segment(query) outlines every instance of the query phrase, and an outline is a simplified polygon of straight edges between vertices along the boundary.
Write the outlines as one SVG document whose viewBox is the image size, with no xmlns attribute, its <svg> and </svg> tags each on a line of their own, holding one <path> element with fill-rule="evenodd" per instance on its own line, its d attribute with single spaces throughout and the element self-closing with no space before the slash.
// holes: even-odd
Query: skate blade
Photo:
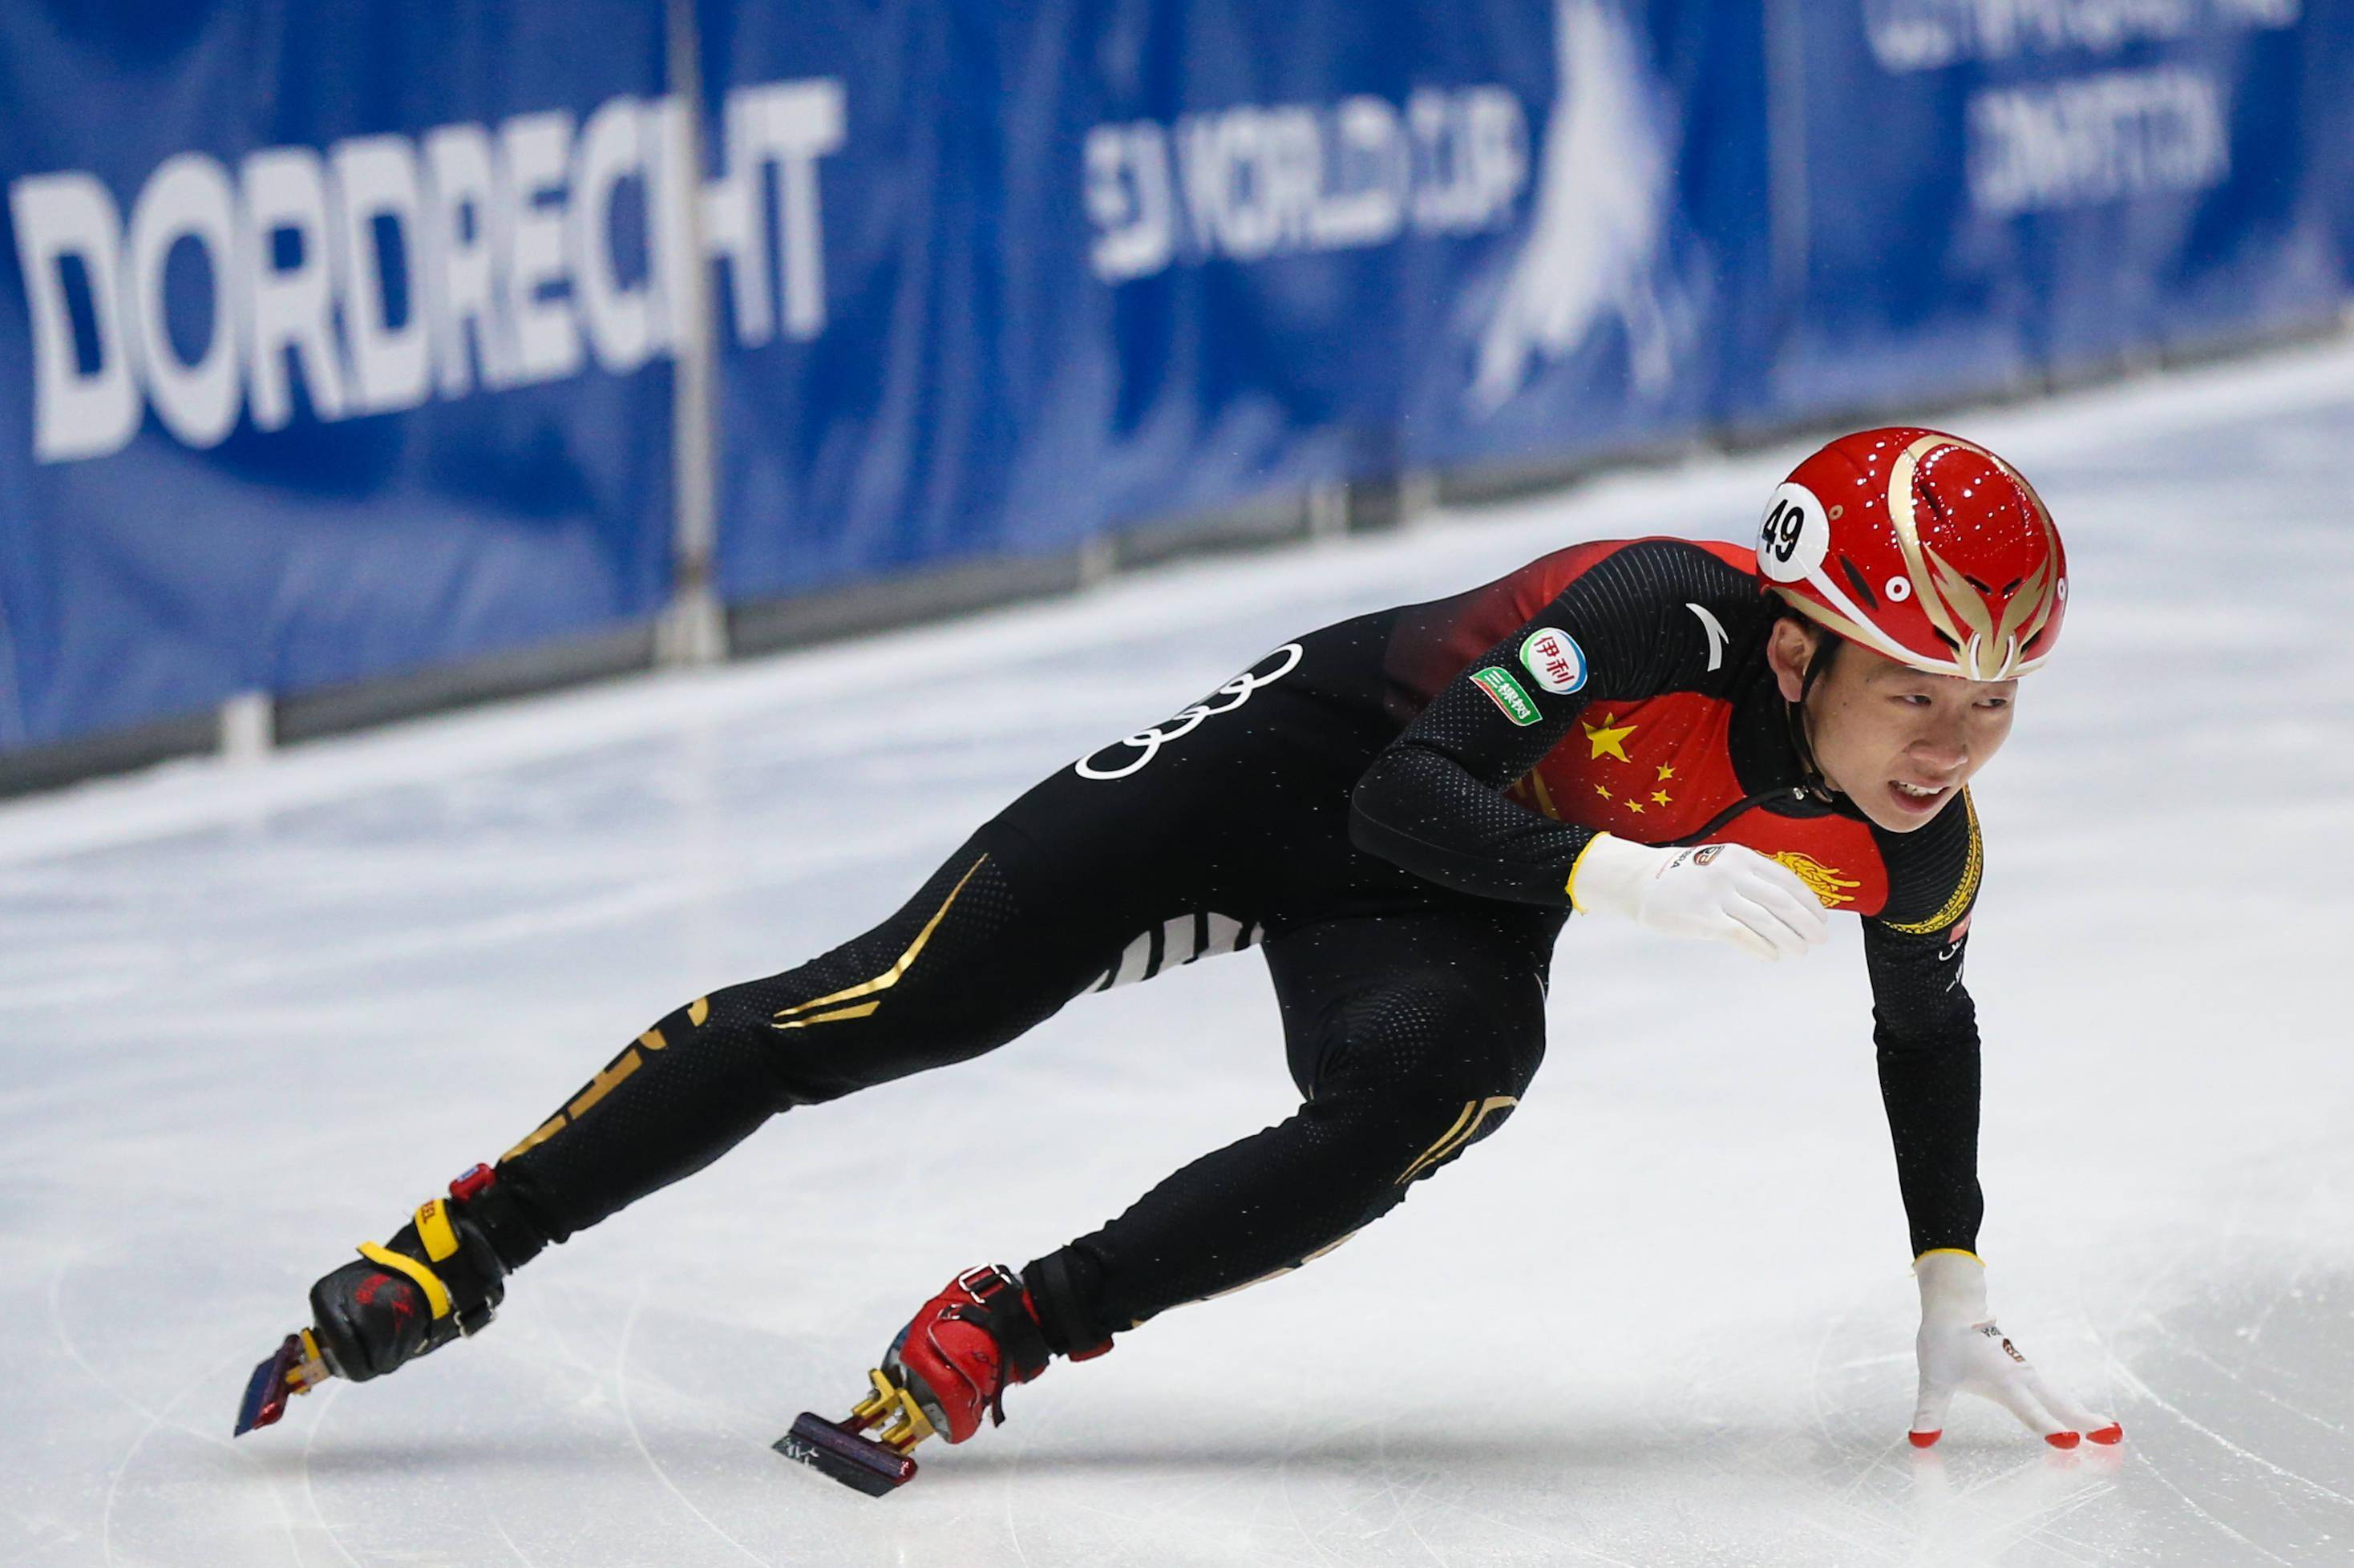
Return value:
<svg viewBox="0 0 2354 1568">
<path fill-rule="evenodd" d="M 880 1370 L 869 1370 L 872 1393 L 854 1407 L 849 1418 L 838 1423 L 804 1412 L 788 1435 L 772 1446 L 778 1452 L 871 1496 L 882 1496 L 910 1480 L 917 1471 L 909 1451 L 937 1431 L 914 1394 Z M 875 1439 L 863 1436 L 870 1429 L 880 1429 Z"/>
<path fill-rule="evenodd" d="M 912 1457 L 806 1411 L 797 1418 L 790 1433 L 771 1446 L 778 1453 L 872 1497 L 884 1497 L 914 1478 L 918 1467 Z"/>
<path fill-rule="evenodd" d="M 252 1430 L 275 1424 L 281 1418 L 290 1400 L 332 1375 L 308 1329 L 288 1336 L 277 1350 L 256 1367 L 242 1398 L 232 1436 L 240 1436 Z"/>
</svg>

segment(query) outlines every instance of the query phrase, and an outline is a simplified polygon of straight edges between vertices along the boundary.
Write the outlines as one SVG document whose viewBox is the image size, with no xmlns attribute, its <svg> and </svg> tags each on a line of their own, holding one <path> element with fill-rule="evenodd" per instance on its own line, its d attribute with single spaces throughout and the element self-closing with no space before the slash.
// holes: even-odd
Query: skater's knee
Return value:
<svg viewBox="0 0 2354 1568">
<path fill-rule="evenodd" d="M 690 1010 L 705 1013 L 699 1030 L 757 1052 L 776 1108 L 784 1109 L 837 1097 L 858 1086 L 843 1077 L 843 1052 L 824 1049 L 842 1043 L 825 1031 L 872 1014 L 855 1012 L 856 1001 L 826 1002 L 829 991 L 842 989 L 836 968 L 822 959 L 779 975 L 716 991 Z"/>
<path fill-rule="evenodd" d="M 1412 1117 L 1402 1119 L 1391 1153 L 1399 1163 L 1391 1183 L 1397 1188 L 1426 1177 L 1463 1155 L 1471 1146 L 1499 1131 L 1519 1104 L 1519 1084 L 1500 1085 L 1493 1080 L 1453 1097 L 1418 1101 Z"/>
<path fill-rule="evenodd" d="M 1372 1094 L 1400 1100 L 1443 1104 L 1501 1094 L 1517 1097 L 1543 1055 L 1541 1022 L 1508 1017 L 1465 986 L 1423 981 L 1398 985 L 1358 1000 L 1337 1022 L 1309 1087 L 1311 1097 L 1320 1100 L 1337 1094 Z"/>
<path fill-rule="evenodd" d="M 1426 990 L 1399 998 L 1358 1020 L 1359 1027 L 1332 1052 L 1312 1087 L 1309 1110 L 1338 1131 L 1347 1129 L 1366 1161 L 1394 1185 L 1415 1180 L 1442 1166 L 1500 1128 L 1526 1090 L 1542 1043 L 1500 1027 L 1466 998 Z"/>
<path fill-rule="evenodd" d="M 710 997 L 715 1022 L 761 1040 L 781 1107 L 818 1103 L 915 1073 L 970 1059 L 1014 1038 L 1058 1009 L 1069 992 L 1013 961 L 995 962 L 949 939 L 962 936 L 953 909 L 941 920 L 913 925 L 903 916 L 794 969 Z"/>
</svg>

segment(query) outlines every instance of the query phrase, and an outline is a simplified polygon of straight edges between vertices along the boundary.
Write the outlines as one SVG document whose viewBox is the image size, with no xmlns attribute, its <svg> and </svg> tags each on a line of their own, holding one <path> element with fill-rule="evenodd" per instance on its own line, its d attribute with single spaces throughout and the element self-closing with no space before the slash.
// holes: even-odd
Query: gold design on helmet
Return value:
<svg viewBox="0 0 2354 1568">
<path fill-rule="evenodd" d="M 1830 867 L 1798 851 L 1782 851 L 1770 857 L 1795 874 L 1824 906 L 1833 908 L 1854 902 L 1854 895 L 1840 890 L 1860 887 L 1860 881 L 1841 878 L 1837 868 Z"/>
<path fill-rule="evenodd" d="M 1922 546 L 1919 553 L 1931 566 L 1934 592 L 1918 596 L 1925 606 L 1942 603 L 1948 614 L 1967 627 L 1967 637 L 1956 636 L 1958 650 L 1954 662 L 1964 675 L 1976 680 L 1996 680 L 2005 662 L 2003 646 L 1997 638 L 1991 609 L 1968 583 L 1965 575 L 1934 551 Z M 1951 620 L 1944 622 L 1951 635 Z"/>
<path fill-rule="evenodd" d="M 2057 566 L 2056 556 L 2047 556 L 2042 565 L 2031 574 L 2013 593 L 1996 634 L 1999 641 L 2007 641 L 2014 650 L 2023 650 L 2048 620 L 2057 595 L 2052 591 Z"/>
<path fill-rule="evenodd" d="M 1887 652 L 1901 647 L 1877 630 L 1864 626 L 1831 609 L 1802 595 L 1776 589 L 1777 595 L 1787 606 L 1811 620 L 1849 641 Z"/>
<path fill-rule="evenodd" d="M 1910 577 L 1918 588 L 1933 587 L 1935 580 L 1925 560 L 1915 516 L 1913 482 L 1917 467 L 1928 451 L 1953 439 L 1932 433 L 1919 438 L 1906 446 L 1891 465 L 1887 484 L 1888 513 Z M 1941 592 L 1926 592 L 1914 596 L 1935 627 L 1958 648 L 1965 639 L 1951 615 Z"/>
<path fill-rule="evenodd" d="M 2036 490 L 2015 468 L 1988 449 L 1957 437 L 1935 433 L 1916 438 L 1890 466 L 1887 497 L 1889 515 L 1909 573 L 1916 586 L 1934 589 L 1916 596 L 1933 625 L 1957 649 L 1953 664 L 1967 678 L 1989 682 L 2020 674 L 2022 652 L 2048 622 L 2057 605 L 2058 537 L 2049 513 Z M 1912 482 L 1918 467 L 1931 450 L 1947 445 L 1982 455 L 2027 496 L 2045 543 L 2045 562 L 2013 591 L 1999 627 L 1985 599 L 1970 587 L 1965 576 L 1920 543 Z"/>
</svg>

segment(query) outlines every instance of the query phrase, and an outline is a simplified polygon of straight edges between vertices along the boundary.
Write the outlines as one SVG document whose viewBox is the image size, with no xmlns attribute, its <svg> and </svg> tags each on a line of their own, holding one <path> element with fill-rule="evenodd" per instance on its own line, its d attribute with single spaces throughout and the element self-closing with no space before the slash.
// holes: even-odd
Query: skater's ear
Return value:
<svg viewBox="0 0 2354 1568">
<path fill-rule="evenodd" d="M 1785 614 L 1771 627 L 1766 646 L 1767 662 L 1783 699 L 1795 704 L 1802 702 L 1810 683 L 1808 677 L 1820 653 L 1829 652 L 1819 646 L 1829 634 L 1797 615 Z"/>
</svg>

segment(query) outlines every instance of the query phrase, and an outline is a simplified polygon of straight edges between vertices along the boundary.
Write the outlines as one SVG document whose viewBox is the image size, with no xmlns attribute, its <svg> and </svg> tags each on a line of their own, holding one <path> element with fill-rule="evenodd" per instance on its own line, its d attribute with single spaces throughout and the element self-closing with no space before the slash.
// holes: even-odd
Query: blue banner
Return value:
<svg viewBox="0 0 2354 1568">
<path fill-rule="evenodd" d="M 1204 513 L 1268 493 L 1508 454 L 1565 454 L 1702 426 L 1722 379 L 1723 270 L 1742 268 L 1763 235 L 1734 196 L 1764 182 L 1756 37 L 1695 8 L 1590 0 L 1311 1 L 1273 9 L 1238 0 L 1111 0 L 976 13 L 919 0 L 781 12 L 705 0 L 703 72 L 715 98 L 708 133 L 737 159 L 758 82 L 822 83 L 840 110 L 837 133 L 794 168 L 809 196 L 778 226 L 822 261 L 823 299 L 793 333 L 725 325 L 721 583 L 731 598 L 761 597 L 955 556 L 1057 551 L 1128 523 Z"/>
<path fill-rule="evenodd" d="M 203 708 L 235 690 L 296 691 L 646 618 L 670 589 L 673 356 L 705 332 L 717 351 L 716 410 L 719 591 L 740 603 L 960 559 L 1062 553 L 1113 530 L 1404 471 L 1549 462 L 1846 413 L 1862 418 L 2337 318 L 2354 281 L 2354 16 L 2290 0 L 1783 0 L 1744 9 L 1665 0 L 1090 0 L 989 7 L 928 0 L 694 1 L 695 98 L 668 94 L 663 5 L 496 0 L 285 9 L 27 0 L 0 16 L 0 749 Z"/>
<path fill-rule="evenodd" d="M 2354 204 L 2345 152 L 2354 123 L 2343 75 L 2354 17 L 2293 0 L 2048 0 L 1994 7 L 1955 0 L 1850 0 L 1779 7 L 1785 48 L 1773 57 L 1769 90 L 1788 108 L 1775 127 L 1790 143 L 1777 168 L 1779 331 L 1770 376 L 1749 392 L 1749 409 L 1767 418 L 1967 395 L 2169 349 L 2199 347 L 2336 317 L 2352 278 L 2345 236 Z"/>
<path fill-rule="evenodd" d="M 0 747 L 16 747 L 205 708 L 237 690 L 292 691 L 461 658 L 646 615 L 664 598 L 669 573 L 669 326 L 647 238 L 664 115 L 662 7 L 614 3 L 483 6 L 450 0 L 315 7 L 24 1 L 0 8 Z"/>
<path fill-rule="evenodd" d="M 839 132 L 796 166 L 805 205 L 778 218 L 825 280 L 799 332 L 724 331 L 723 586 L 748 599 L 960 556 L 1059 550 L 1101 532 L 1342 479 L 1579 456 L 1708 433 L 1954 399 L 2147 355 L 2330 320 L 2348 295 L 2354 112 L 2325 85 L 2348 55 L 2354 21 L 2307 16 L 2298 0 L 1845 1 L 1742 9 L 1622 0 L 1313 0 L 1273 9 L 1235 0 L 1095 0 L 979 13 L 911 0 L 779 12 L 705 0 L 703 71 L 731 101 L 713 108 L 712 136 L 738 136 L 737 92 L 771 79 L 823 82 Z"/>
</svg>

